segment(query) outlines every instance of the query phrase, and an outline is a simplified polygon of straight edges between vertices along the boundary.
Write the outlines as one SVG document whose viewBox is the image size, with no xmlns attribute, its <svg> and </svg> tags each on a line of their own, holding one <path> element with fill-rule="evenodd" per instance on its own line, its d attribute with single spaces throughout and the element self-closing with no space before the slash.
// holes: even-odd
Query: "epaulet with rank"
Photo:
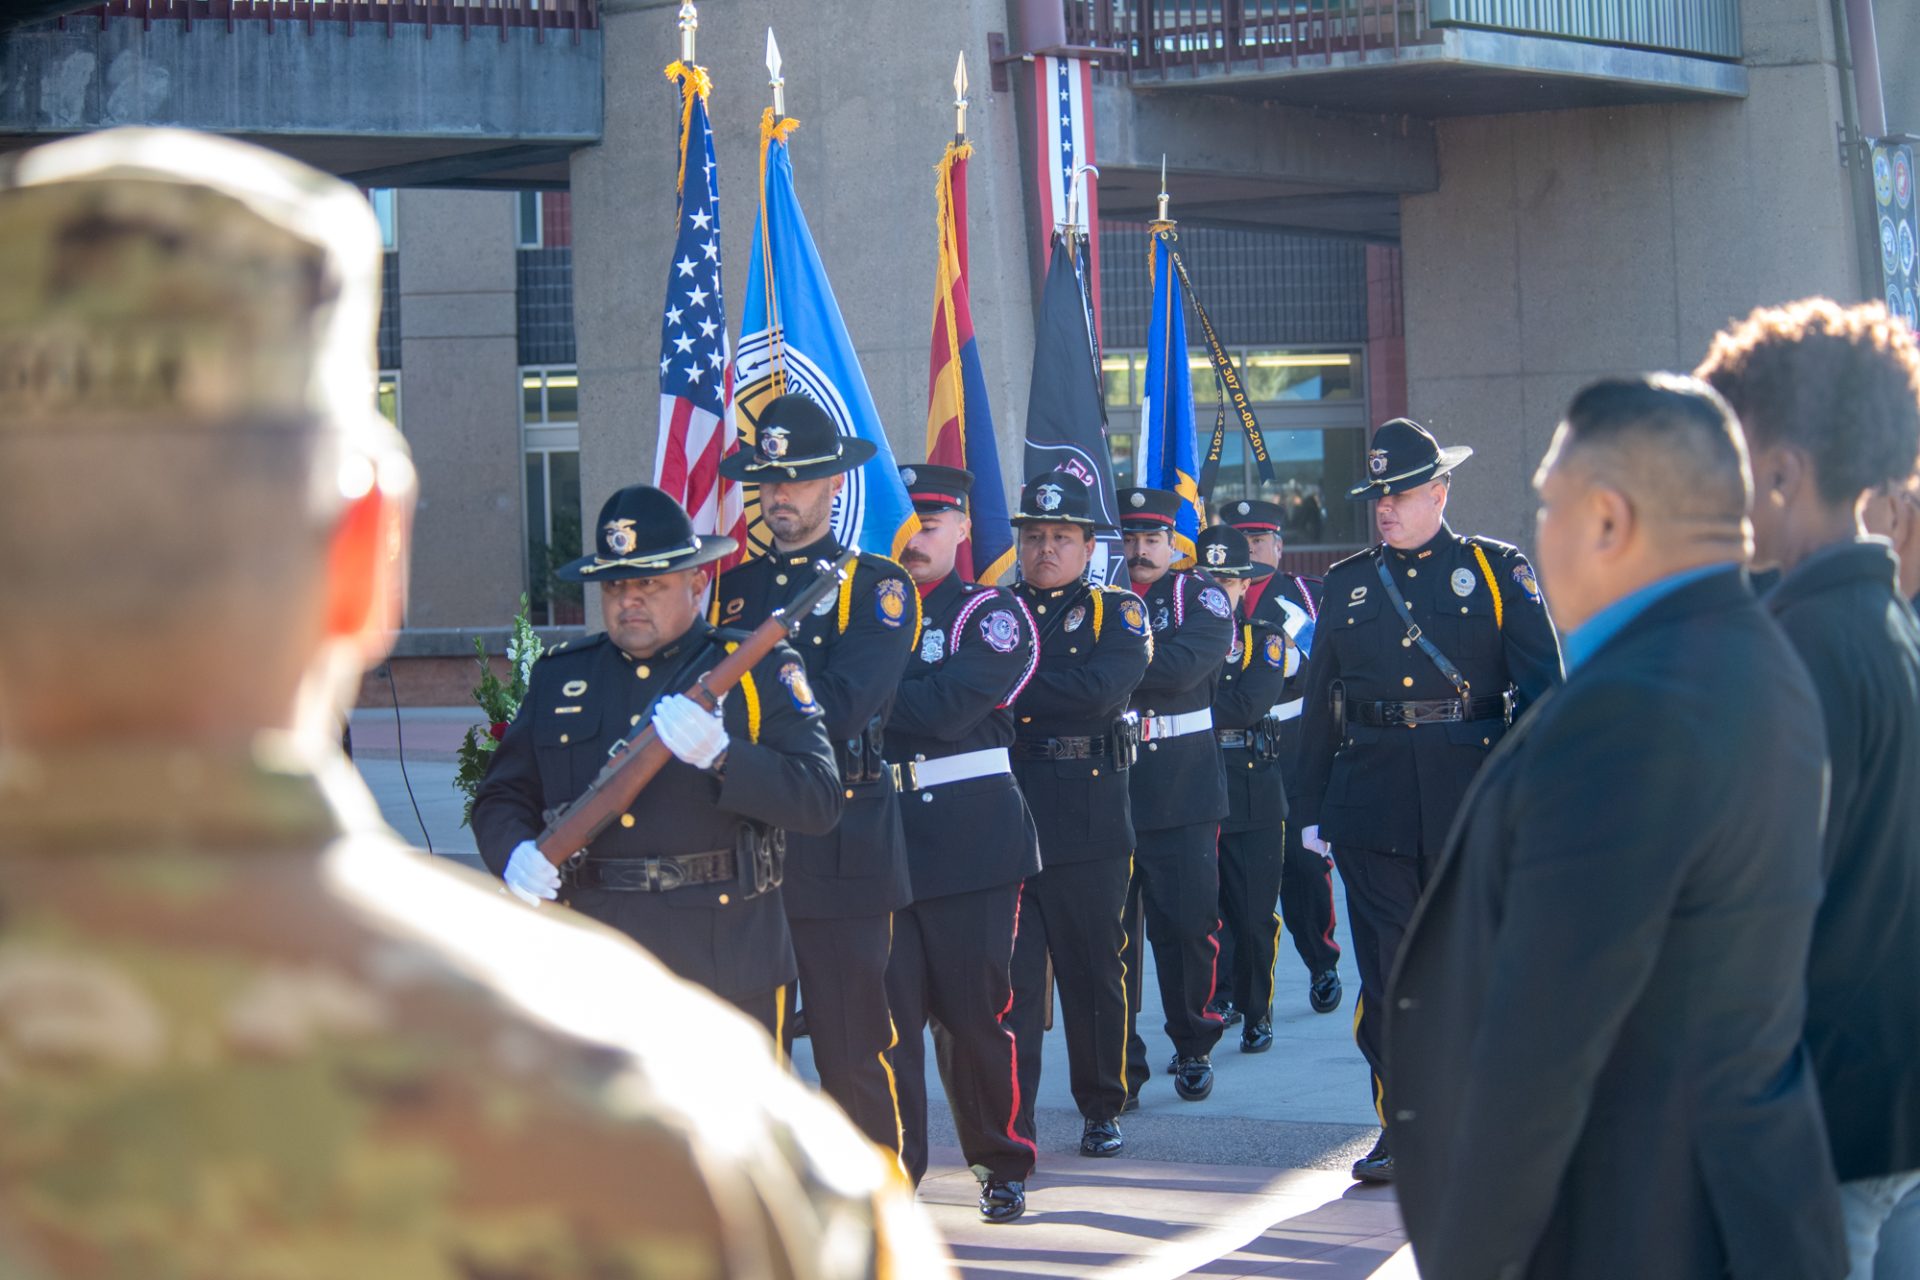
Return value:
<svg viewBox="0 0 1920 1280">
<path fill-rule="evenodd" d="M 1380 544 L 1376 544 L 1353 554 L 1333 564 L 1327 571 L 1326 578 L 1330 580 L 1334 574 L 1350 566 L 1358 567 L 1369 563 L 1378 552 Z"/>
<path fill-rule="evenodd" d="M 1471 545 L 1483 548 L 1491 554 L 1497 554 L 1501 556 L 1511 556 L 1519 553 L 1519 548 L 1515 545 L 1483 535 L 1465 535 L 1461 540 Z"/>
<path fill-rule="evenodd" d="M 608 641 L 607 632 L 599 631 L 589 635 L 573 638 L 546 648 L 541 655 L 541 660 L 585 653 Z"/>
</svg>

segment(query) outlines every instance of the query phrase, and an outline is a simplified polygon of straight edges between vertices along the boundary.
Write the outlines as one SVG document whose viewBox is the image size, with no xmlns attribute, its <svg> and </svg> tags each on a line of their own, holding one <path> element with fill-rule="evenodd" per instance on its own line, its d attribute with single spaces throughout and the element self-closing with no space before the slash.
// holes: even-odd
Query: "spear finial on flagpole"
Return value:
<svg viewBox="0 0 1920 1280">
<path fill-rule="evenodd" d="M 684 0 L 680 7 L 678 15 L 678 27 L 681 37 L 680 61 L 690 68 L 696 64 L 696 38 L 699 21 L 696 7 L 692 0 Z"/>
<path fill-rule="evenodd" d="M 1163 153 L 1158 198 L 1158 211 L 1157 220 L 1161 222 L 1170 222 L 1169 211 L 1170 197 L 1167 188 L 1167 164 L 1165 152 Z"/>
<path fill-rule="evenodd" d="M 967 94 L 968 80 L 965 56 L 963 51 L 958 57 L 953 80 L 955 95 L 954 107 L 956 112 L 955 144 L 964 142 L 966 137 L 966 119 L 969 102 Z"/>
<path fill-rule="evenodd" d="M 1088 235 L 1089 230 L 1082 220 L 1085 208 L 1084 187 L 1086 176 L 1090 174 L 1096 181 L 1100 175 L 1098 168 L 1090 164 L 1083 164 L 1075 169 L 1070 178 L 1067 202 L 1067 220 L 1063 229 L 1071 245 L 1076 238 Z"/>
<path fill-rule="evenodd" d="M 776 120 L 785 118 L 786 113 L 784 107 L 784 79 L 782 75 L 782 60 L 773 30 L 770 26 L 767 33 L 766 54 L 766 65 L 770 76 L 769 83 L 773 93 L 773 110 Z"/>
</svg>

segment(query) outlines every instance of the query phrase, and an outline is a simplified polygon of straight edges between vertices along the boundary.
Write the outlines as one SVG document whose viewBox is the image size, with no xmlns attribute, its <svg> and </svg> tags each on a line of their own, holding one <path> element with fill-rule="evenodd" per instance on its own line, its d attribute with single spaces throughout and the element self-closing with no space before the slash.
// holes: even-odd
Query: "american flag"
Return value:
<svg viewBox="0 0 1920 1280">
<path fill-rule="evenodd" d="M 660 352 L 661 412 L 654 483 L 686 507 L 696 533 L 729 535 L 745 547 L 746 527 L 740 488 L 718 476 L 718 462 L 735 448 L 739 436 L 734 420 L 732 371 L 721 282 L 720 222 L 713 143 L 706 104 L 709 83 L 703 69 L 674 64 L 666 74 L 678 82 L 683 96 L 677 240 L 668 274 Z M 721 571 L 737 562 L 739 553 L 719 563 Z"/>
</svg>

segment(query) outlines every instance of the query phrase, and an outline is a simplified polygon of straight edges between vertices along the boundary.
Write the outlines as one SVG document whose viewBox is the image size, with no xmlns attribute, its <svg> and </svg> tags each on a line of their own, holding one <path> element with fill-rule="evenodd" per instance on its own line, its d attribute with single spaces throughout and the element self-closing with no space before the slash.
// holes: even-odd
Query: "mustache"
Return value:
<svg viewBox="0 0 1920 1280">
<path fill-rule="evenodd" d="M 1157 562 L 1146 556 L 1136 556 L 1128 559 L 1127 564 L 1131 567 L 1157 567 Z"/>
<path fill-rule="evenodd" d="M 923 553 L 912 550 L 905 550 L 901 557 L 901 563 L 906 564 L 924 562 L 930 562 L 930 557 Z"/>
</svg>

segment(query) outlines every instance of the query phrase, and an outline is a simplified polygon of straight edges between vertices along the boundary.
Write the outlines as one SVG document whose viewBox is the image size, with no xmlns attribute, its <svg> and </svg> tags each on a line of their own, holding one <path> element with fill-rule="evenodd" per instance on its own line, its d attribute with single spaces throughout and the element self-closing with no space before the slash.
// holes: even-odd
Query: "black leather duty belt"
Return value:
<svg viewBox="0 0 1920 1280">
<path fill-rule="evenodd" d="M 1345 715 L 1349 723 L 1380 727 L 1412 727 L 1429 724 L 1460 723 L 1493 719 L 1510 720 L 1511 694 L 1463 699 L 1346 702 Z"/>
<path fill-rule="evenodd" d="M 732 850 L 719 850 L 678 856 L 632 859 L 590 858 L 562 869 L 563 883 L 575 888 L 633 892 L 664 892 L 706 884 L 736 881 L 737 871 L 736 853 Z"/>
<path fill-rule="evenodd" d="M 1109 735 L 1060 737 L 1037 740 L 1016 741 L 1009 750 L 1013 758 L 1024 760 L 1054 760 L 1103 758 L 1113 753 Z"/>
<path fill-rule="evenodd" d="M 1215 736 L 1219 745 L 1225 748 L 1244 748 L 1250 746 L 1250 736 L 1246 731 L 1238 730 L 1215 730 Z"/>
</svg>

